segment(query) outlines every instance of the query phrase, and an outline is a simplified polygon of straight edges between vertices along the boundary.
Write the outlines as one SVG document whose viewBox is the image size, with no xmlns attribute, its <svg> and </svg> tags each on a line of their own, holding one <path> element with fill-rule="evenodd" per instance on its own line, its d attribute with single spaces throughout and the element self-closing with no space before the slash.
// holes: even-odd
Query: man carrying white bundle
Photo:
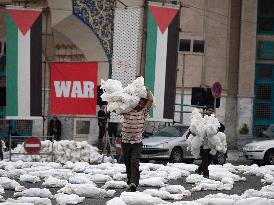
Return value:
<svg viewBox="0 0 274 205">
<path fill-rule="evenodd" d="M 131 111 L 127 113 L 123 114 L 124 118 L 122 129 L 122 147 L 126 168 L 127 177 L 128 191 L 135 192 L 136 188 L 139 184 L 140 175 L 139 166 L 140 159 L 142 147 L 142 134 L 145 120 L 153 102 L 153 97 L 151 93 L 147 87 L 147 99 L 141 98 L 137 106 Z"/>
<path fill-rule="evenodd" d="M 208 167 L 211 163 L 213 159 L 213 155 L 210 154 L 210 149 L 208 146 L 208 141 L 207 137 L 204 137 L 203 143 L 200 150 L 200 155 L 202 159 L 202 163 L 201 163 L 196 171 L 197 174 L 203 174 L 204 177 L 208 178 L 209 176 L 209 172 Z M 209 117 L 210 116 L 213 114 L 214 114 L 214 110 L 213 106 L 207 106 L 206 113 Z M 225 128 L 225 126 L 221 123 L 220 122 L 220 126 L 218 129 L 219 132 L 224 132 Z"/>
</svg>

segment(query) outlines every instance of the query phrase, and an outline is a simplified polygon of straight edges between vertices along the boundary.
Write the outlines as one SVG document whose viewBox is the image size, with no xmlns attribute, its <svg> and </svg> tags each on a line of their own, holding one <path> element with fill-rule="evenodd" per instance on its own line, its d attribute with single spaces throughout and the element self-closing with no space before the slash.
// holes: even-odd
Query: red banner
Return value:
<svg viewBox="0 0 274 205">
<path fill-rule="evenodd" d="M 92 62 L 71 62 L 67 63 L 50 63 L 51 68 L 50 103 L 50 114 L 76 115 L 96 115 L 97 88 L 98 68 L 98 63 Z"/>
</svg>

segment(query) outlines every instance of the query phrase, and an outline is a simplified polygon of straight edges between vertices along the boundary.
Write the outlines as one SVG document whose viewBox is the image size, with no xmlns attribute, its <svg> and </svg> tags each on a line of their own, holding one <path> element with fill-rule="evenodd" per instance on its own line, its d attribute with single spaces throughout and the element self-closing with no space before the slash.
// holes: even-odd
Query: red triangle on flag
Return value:
<svg viewBox="0 0 274 205">
<path fill-rule="evenodd" d="M 177 13 L 179 9 L 177 8 L 171 8 L 155 6 L 149 5 L 149 8 L 152 13 L 152 14 L 157 25 L 158 25 L 161 32 L 164 33 L 166 29 L 170 24 L 173 19 Z"/>
<path fill-rule="evenodd" d="M 9 15 L 11 16 L 14 22 L 19 29 L 24 36 L 32 26 L 41 13 L 40 11 L 31 10 L 17 9 L 12 9 L 8 8 L 7 10 Z"/>
</svg>

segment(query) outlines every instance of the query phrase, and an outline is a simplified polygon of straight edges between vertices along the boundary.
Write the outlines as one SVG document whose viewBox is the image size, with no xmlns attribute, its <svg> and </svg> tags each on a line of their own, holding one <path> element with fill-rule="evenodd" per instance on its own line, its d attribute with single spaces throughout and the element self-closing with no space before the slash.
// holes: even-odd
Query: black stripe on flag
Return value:
<svg viewBox="0 0 274 205">
<path fill-rule="evenodd" d="M 40 15 L 34 23 L 31 28 L 30 39 L 30 92 L 30 115 L 33 116 L 41 116 L 42 114 L 42 15 Z"/>
<path fill-rule="evenodd" d="M 166 72 L 165 85 L 164 106 L 164 112 L 163 117 L 167 119 L 173 119 L 174 117 L 175 102 L 176 92 L 176 87 L 177 65 L 177 57 L 179 30 L 178 31 L 179 25 L 179 11 L 176 15 L 168 28 L 168 32 L 167 51 Z"/>
</svg>

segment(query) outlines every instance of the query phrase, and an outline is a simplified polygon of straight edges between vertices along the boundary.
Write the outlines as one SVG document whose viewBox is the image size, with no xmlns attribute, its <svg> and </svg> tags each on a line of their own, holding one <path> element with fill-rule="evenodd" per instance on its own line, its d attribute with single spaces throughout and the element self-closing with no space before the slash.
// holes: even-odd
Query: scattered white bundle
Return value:
<svg viewBox="0 0 274 205">
<path fill-rule="evenodd" d="M 54 141 L 53 146 L 54 153 L 54 157 L 56 162 L 65 163 L 69 161 L 74 162 L 86 162 L 97 163 L 101 161 L 102 156 L 98 153 L 98 149 L 89 144 L 85 141 L 80 142 L 72 140 L 62 140 L 60 141 Z M 19 154 L 21 160 L 26 161 L 33 161 L 46 162 L 51 161 L 51 156 L 47 155 L 40 155 L 24 156 L 20 156 Z M 42 148 L 41 153 L 48 153 L 52 151 L 52 143 L 48 140 L 44 140 L 46 141 L 41 141 Z M 22 153 L 26 153 L 26 152 L 22 144 L 18 144 L 16 148 L 12 151 L 15 152 Z M 16 178 L 23 174 L 23 173 L 16 172 L 16 169 L 14 172 L 8 173 L 12 178 Z M 58 164 L 52 164 L 52 168 L 57 168 L 61 166 L 61 165 L 57 163 Z M 14 166 L 9 169 L 13 168 L 13 170 L 14 170 Z"/>
<path fill-rule="evenodd" d="M 157 171 L 159 170 L 155 171 L 145 170 L 143 171 L 142 172 L 141 179 L 145 179 L 153 177 L 162 177 L 166 178 L 168 177 L 168 173 L 165 171 Z"/>
<path fill-rule="evenodd" d="M 19 179 L 21 175 L 25 174 L 27 172 L 25 170 L 19 169 L 10 169 L 7 173 L 7 177 L 13 179 Z"/>
<path fill-rule="evenodd" d="M 35 205 L 32 203 L 23 203 L 19 201 L 15 200 L 9 200 L 0 204 L 5 205 Z"/>
<path fill-rule="evenodd" d="M 108 181 L 111 181 L 112 179 L 109 175 L 101 174 L 93 174 L 95 175 L 90 175 L 89 179 L 90 178 L 94 183 L 104 183 Z"/>
<path fill-rule="evenodd" d="M 51 176 L 49 177 L 44 181 L 42 185 L 43 185 L 49 188 L 59 188 L 64 187 L 67 183 L 68 185 L 68 181 L 66 180 L 59 179 Z"/>
<path fill-rule="evenodd" d="M 191 195 L 190 191 L 185 189 L 182 185 L 168 185 L 168 186 L 160 188 L 160 190 L 165 190 L 172 194 L 182 194 L 187 196 Z"/>
<path fill-rule="evenodd" d="M 24 174 L 20 176 L 19 180 L 22 182 L 35 183 L 40 181 L 40 178 L 39 177 L 27 174 Z"/>
<path fill-rule="evenodd" d="M 126 182 L 124 181 L 118 181 L 110 180 L 112 181 L 107 181 L 104 186 L 101 187 L 104 189 L 122 189 L 127 187 L 128 186 Z"/>
<path fill-rule="evenodd" d="M 107 201 L 106 205 L 126 205 L 126 203 L 121 199 L 123 198 L 118 197 L 114 197 L 114 198 L 108 201 Z"/>
<path fill-rule="evenodd" d="M 166 185 L 164 184 L 168 181 L 165 178 L 161 177 L 150 177 L 152 178 L 148 178 L 146 179 L 140 180 L 140 186 L 145 186 L 158 187 L 162 187 Z"/>
<path fill-rule="evenodd" d="M 122 180 L 127 179 L 127 175 L 122 173 L 118 173 L 114 175 L 113 180 L 118 180 L 118 181 Z"/>
<path fill-rule="evenodd" d="M 84 201 L 85 197 L 79 197 L 78 195 L 74 194 L 64 194 L 60 193 L 55 195 L 54 196 L 57 202 L 57 204 L 61 205 L 65 205 L 70 204 L 72 205 L 80 203 Z"/>
<path fill-rule="evenodd" d="M 98 188 L 92 184 L 67 184 L 66 186 L 58 191 L 58 193 L 73 194 L 75 194 L 84 197 L 95 198 L 99 198 L 112 197 L 116 191 L 114 190 L 110 190 L 106 191 L 105 189 Z"/>
<path fill-rule="evenodd" d="M 142 77 L 138 77 L 138 78 L 131 83 L 131 84 L 124 88 L 122 86 L 121 82 L 117 80 L 109 79 L 107 81 L 101 80 L 101 88 L 102 88 L 104 92 L 101 96 L 102 100 L 108 102 L 108 106 L 107 107 L 108 111 L 112 112 L 116 112 L 117 114 L 130 112 L 132 110 L 136 107 L 139 102 L 141 98 L 146 98 L 147 96 L 146 88 L 144 85 L 144 78 Z"/>
<path fill-rule="evenodd" d="M 201 181 L 195 184 L 197 185 L 190 190 L 194 191 L 209 190 L 223 190 L 230 191 L 233 187 L 233 182 L 232 184 L 230 183 L 221 183 L 223 182 L 207 179 L 205 179 Z"/>
<path fill-rule="evenodd" d="M 74 184 L 89 184 L 93 183 L 92 180 L 89 179 L 89 175 L 81 173 L 80 175 L 78 174 L 76 174 L 70 178 L 69 179 L 69 183 Z"/>
<path fill-rule="evenodd" d="M 1 185 L 4 189 L 11 190 L 22 190 L 23 188 L 23 186 L 22 186 L 17 182 L 14 180 L 10 179 L 7 177 L 0 177 L 0 187 Z"/>
<path fill-rule="evenodd" d="M 18 192 L 14 193 L 14 197 L 22 197 L 20 196 L 29 197 L 36 197 L 47 198 L 51 198 L 53 197 L 51 193 L 48 189 L 44 188 L 45 189 L 35 188 L 29 188 L 31 189 L 27 189 L 21 192 Z"/>
<path fill-rule="evenodd" d="M 203 180 L 204 179 L 206 179 L 201 175 L 196 174 L 193 174 L 189 175 L 186 179 L 186 183 L 197 183 Z"/>
<path fill-rule="evenodd" d="M 142 192 L 150 195 L 153 197 L 155 197 L 165 200 L 174 200 L 174 199 L 170 193 L 168 191 L 164 190 L 151 189 L 147 189 Z M 184 197 L 181 198 L 177 200 L 180 200 Z"/>
<path fill-rule="evenodd" d="M 156 189 L 148 189 L 144 191 L 144 192 L 149 194 L 155 197 L 158 197 L 162 199 L 169 200 L 181 200 L 185 197 L 183 196 L 190 196 L 191 194 L 191 192 L 190 191 L 185 189 L 183 186 L 179 185 L 170 185 L 163 187 L 158 190 Z"/>
<path fill-rule="evenodd" d="M 141 192 L 122 192 L 120 196 L 120 197 L 126 204 L 137 205 L 151 205 L 164 204 L 164 201 L 161 199 L 157 197 L 154 197 L 147 193 Z"/>
<path fill-rule="evenodd" d="M 75 172 L 84 172 L 86 168 L 90 167 L 89 166 L 89 163 L 85 162 L 76 162 L 74 165 L 73 169 L 71 169 Z"/>
<path fill-rule="evenodd" d="M 51 200 L 47 198 L 33 197 L 20 197 L 15 200 L 19 202 L 18 203 L 20 202 L 20 204 L 23 203 L 31 203 L 35 205 L 52 205 Z"/>
<path fill-rule="evenodd" d="M 199 110 L 195 108 L 192 113 L 191 120 L 190 130 L 192 134 L 190 134 L 188 140 L 187 138 L 187 143 L 188 149 L 192 151 L 191 152 L 195 158 L 199 158 L 200 152 L 200 148 L 202 145 L 207 147 L 211 150 L 210 153 L 214 155 L 215 155 L 217 151 L 225 153 L 227 149 L 226 137 L 224 133 L 218 131 L 220 124 L 218 120 L 213 113 L 210 117 L 207 115 L 203 117 L 202 116 L 199 112 Z"/>
</svg>

